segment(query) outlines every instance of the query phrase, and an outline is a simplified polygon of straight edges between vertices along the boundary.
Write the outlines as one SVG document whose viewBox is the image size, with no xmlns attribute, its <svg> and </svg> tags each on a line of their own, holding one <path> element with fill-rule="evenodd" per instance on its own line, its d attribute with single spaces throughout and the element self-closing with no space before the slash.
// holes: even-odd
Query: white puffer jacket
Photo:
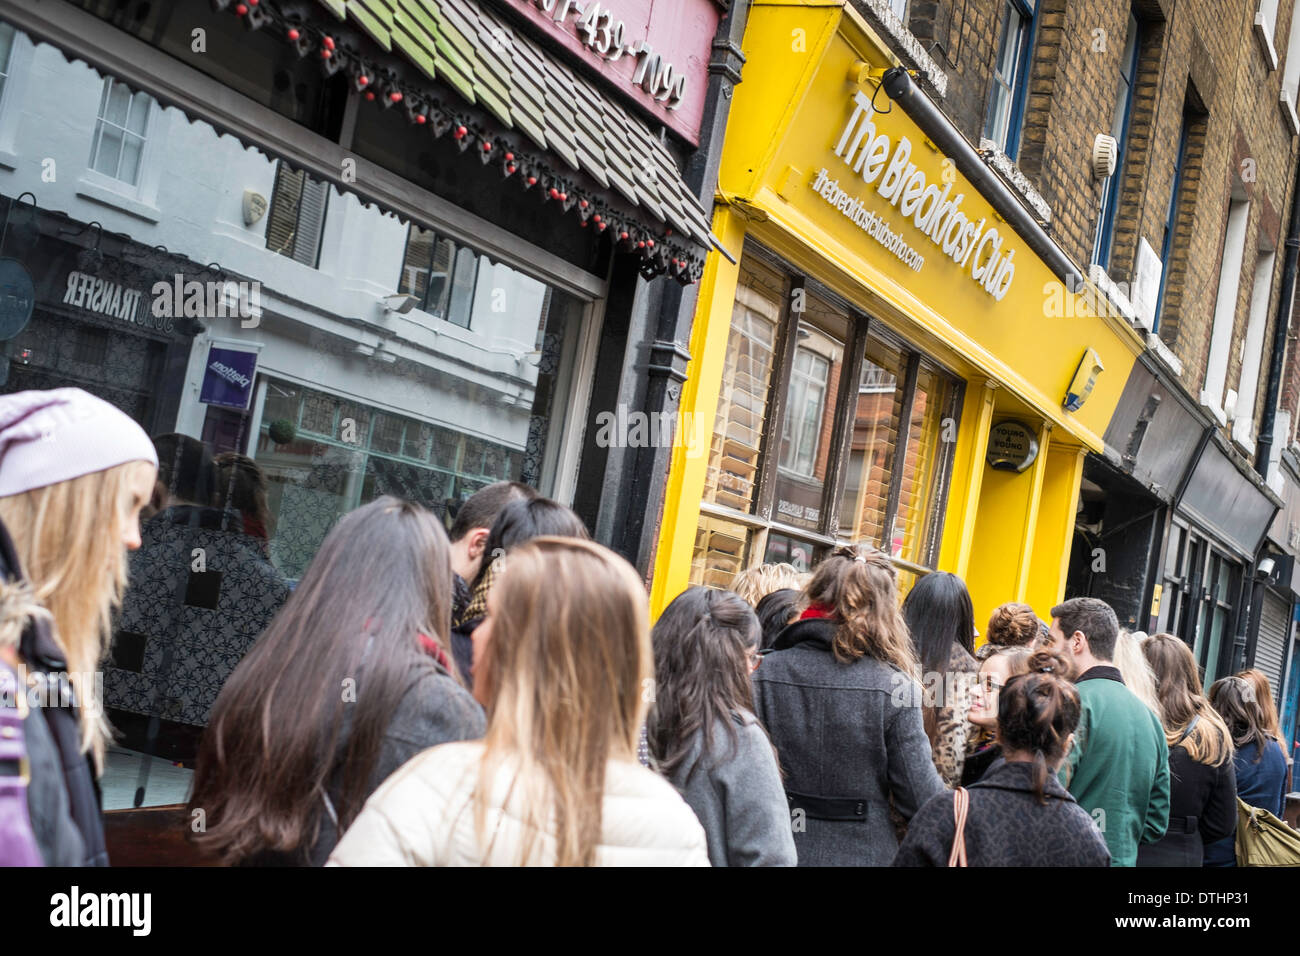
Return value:
<svg viewBox="0 0 1300 956">
<path fill-rule="evenodd" d="M 518 864 L 523 834 L 523 821 L 512 808 L 502 808 L 513 776 L 503 767 L 492 786 L 492 800 L 486 819 L 486 847 L 480 843 L 475 832 L 472 794 L 484 748 L 481 741 L 443 744 L 425 751 L 407 762 L 377 789 L 333 852 L 327 866 L 512 866 Z M 601 841 L 595 860 L 597 866 L 709 866 L 705 835 L 696 815 L 667 781 L 637 763 L 611 760 L 607 765 Z M 531 862 L 537 865 L 553 865 L 555 838 L 547 833 L 535 842 Z"/>
</svg>

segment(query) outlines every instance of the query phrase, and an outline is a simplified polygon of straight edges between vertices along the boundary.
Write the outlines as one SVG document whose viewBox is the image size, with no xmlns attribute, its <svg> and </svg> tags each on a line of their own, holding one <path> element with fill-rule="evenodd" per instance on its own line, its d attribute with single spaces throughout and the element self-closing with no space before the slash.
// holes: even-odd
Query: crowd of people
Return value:
<svg viewBox="0 0 1300 956">
<path fill-rule="evenodd" d="M 866 546 L 837 546 L 809 573 L 770 564 L 741 573 L 730 591 L 689 587 L 650 626 L 644 582 L 624 559 L 592 541 L 577 514 L 520 483 L 497 482 L 463 501 L 449 527 L 422 505 L 383 495 L 340 518 L 306 571 L 219 692 L 201 742 L 188 810 L 204 823 L 187 834 L 201 852 L 230 865 L 1233 866 L 1238 798 L 1281 817 L 1289 769 L 1266 676 L 1250 670 L 1203 687 L 1192 650 L 1174 636 L 1126 633 L 1104 601 L 1081 596 L 1051 608 L 1049 623 L 1021 603 L 996 608 L 980 643 L 971 598 L 961 578 L 941 571 L 920 577 L 900 601 L 897 570 L 886 554 Z M 160 447 L 121 411 L 75 388 L 0 397 L 0 690 L 17 691 L 22 682 L 55 682 L 60 692 L 29 712 L 20 691 L 3 695 L 2 725 L 30 767 L 28 787 L 0 786 L 7 807 L 2 864 L 107 865 L 96 783 L 111 736 L 93 681 L 124 597 L 128 552 L 141 547 L 140 514 L 156 495 Z M 251 463 L 235 458 L 210 464 L 219 480 L 235 482 Z M 248 507 L 256 511 L 256 475 L 246 478 Z M 183 443 L 161 463 L 164 470 L 182 460 Z"/>
</svg>

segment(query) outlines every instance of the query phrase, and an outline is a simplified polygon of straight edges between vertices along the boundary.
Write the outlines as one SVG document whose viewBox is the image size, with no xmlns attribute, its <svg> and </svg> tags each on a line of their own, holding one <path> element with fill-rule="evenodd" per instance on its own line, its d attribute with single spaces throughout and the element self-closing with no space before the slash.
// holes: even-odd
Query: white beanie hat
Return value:
<svg viewBox="0 0 1300 956">
<path fill-rule="evenodd" d="M 146 461 L 157 467 L 157 455 L 150 437 L 134 420 L 113 405 L 78 388 L 69 387 L 43 391 L 36 390 L 0 395 L 0 498 L 66 481 L 135 460 Z"/>
</svg>

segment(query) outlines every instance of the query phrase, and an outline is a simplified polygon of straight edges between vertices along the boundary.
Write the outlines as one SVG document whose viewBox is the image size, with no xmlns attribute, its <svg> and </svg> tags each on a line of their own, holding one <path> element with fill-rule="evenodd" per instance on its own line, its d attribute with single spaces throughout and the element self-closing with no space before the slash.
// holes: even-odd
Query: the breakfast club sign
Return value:
<svg viewBox="0 0 1300 956">
<path fill-rule="evenodd" d="M 962 209 L 966 196 L 954 176 L 939 175 L 940 183 L 920 165 L 921 158 L 908 136 L 893 137 L 877 128 L 872 98 L 859 89 L 852 98 L 849 117 L 832 149 L 841 162 L 815 172 L 812 186 L 818 194 L 916 272 L 922 269 L 925 258 L 918 240 L 926 241 L 954 263 L 995 300 L 1000 302 L 1010 290 L 1015 275 L 1014 250 L 1003 233 L 985 217 L 973 221 Z M 874 186 L 878 199 L 862 191 L 861 186 Z M 932 159 L 932 168 L 942 164 Z"/>
</svg>

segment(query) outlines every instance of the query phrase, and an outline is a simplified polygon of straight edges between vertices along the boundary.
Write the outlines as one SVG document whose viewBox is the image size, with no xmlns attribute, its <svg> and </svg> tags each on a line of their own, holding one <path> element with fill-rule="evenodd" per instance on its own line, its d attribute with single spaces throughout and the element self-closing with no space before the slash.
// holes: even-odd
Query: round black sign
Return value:
<svg viewBox="0 0 1300 956">
<path fill-rule="evenodd" d="M 32 316 L 35 300 L 34 284 L 30 272 L 18 261 L 11 258 L 0 258 L 0 341 L 12 339 L 24 329 Z"/>
</svg>

